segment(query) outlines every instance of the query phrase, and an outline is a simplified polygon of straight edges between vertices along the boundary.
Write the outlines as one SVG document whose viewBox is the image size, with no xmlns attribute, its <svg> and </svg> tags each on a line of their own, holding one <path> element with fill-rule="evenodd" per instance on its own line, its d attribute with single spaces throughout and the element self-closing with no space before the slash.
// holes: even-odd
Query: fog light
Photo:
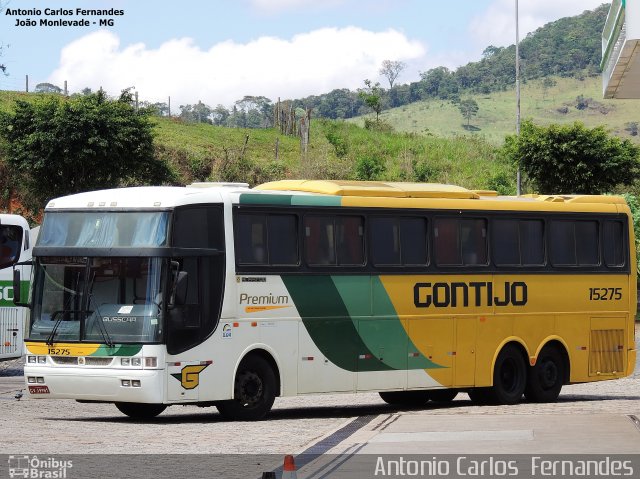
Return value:
<svg viewBox="0 0 640 479">
<path fill-rule="evenodd" d="M 128 358 L 121 358 L 121 365 L 124 366 L 130 366 L 130 359 Z"/>
<path fill-rule="evenodd" d="M 121 383 L 123 387 L 130 387 L 131 385 L 131 381 L 129 380 L 123 380 L 125 379 L 121 380 Z"/>
<path fill-rule="evenodd" d="M 34 377 L 28 377 L 27 379 L 28 383 L 36 383 L 36 378 Z"/>
<path fill-rule="evenodd" d="M 141 358 L 137 357 L 131 359 L 131 365 L 134 366 L 141 366 Z"/>
<path fill-rule="evenodd" d="M 139 380 L 132 380 L 131 383 L 132 387 L 141 387 L 141 381 Z"/>
<path fill-rule="evenodd" d="M 43 384 L 45 382 L 43 377 L 38 377 L 36 378 L 37 382 L 38 383 Z"/>
<path fill-rule="evenodd" d="M 157 358 L 155 357 L 146 357 L 145 360 L 145 367 L 152 368 L 158 367 L 157 366 Z"/>
<path fill-rule="evenodd" d="M 37 357 L 35 356 L 27 356 L 27 362 L 32 364 L 37 362 Z"/>
<path fill-rule="evenodd" d="M 37 358 L 37 362 L 40 364 L 42 364 L 46 363 L 46 357 L 44 356 L 38 356 Z"/>
</svg>

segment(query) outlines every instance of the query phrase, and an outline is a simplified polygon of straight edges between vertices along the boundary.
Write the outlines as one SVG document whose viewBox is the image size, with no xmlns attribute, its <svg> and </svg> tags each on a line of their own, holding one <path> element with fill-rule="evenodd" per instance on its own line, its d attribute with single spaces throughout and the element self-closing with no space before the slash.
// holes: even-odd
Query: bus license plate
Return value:
<svg viewBox="0 0 640 479">
<path fill-rule="evenodd" d="M 48 386 L 31 386 L 30 384 L 29 388 L 29 392 L 32 394 L 49 394 L 50 392 Z"/>
</svg>

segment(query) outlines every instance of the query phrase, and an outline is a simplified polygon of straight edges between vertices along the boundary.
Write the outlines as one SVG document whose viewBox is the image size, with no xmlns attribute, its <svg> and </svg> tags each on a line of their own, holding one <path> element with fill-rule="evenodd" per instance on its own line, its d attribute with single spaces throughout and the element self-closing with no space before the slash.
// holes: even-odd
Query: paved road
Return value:
<svg viewBox="0 0 640 479">
<path fill-rule="evenodd" d="M 111 404 L 80 404 L 70 400 L 16 400 L 13 395 L 23 387 L 20 365 L 4 363 L 0 369 L 0 417 L 2 421 L 0 454 L 116 454 L 120 453 L 157 454 L 275 454 L 278 462 L 282 455 L 308 453 L 320 454 L 385 453 L 480 453 L 503 452 L 568 454 L 573 453 L 640 453 L 640 430 L 632 417 L 640 418 L 640 363 L 633 376 L 621 380 L 565 386 L 557 404 L 537 404 L 522 403 L 514 406 L 475 406 L 464 393 L 447 406 L 429 405 L 421 410 L 400 409 L 387 405 L 375 394 L 320 395 L 278 399 L 268 420 L 255 423 L 223 422 L 215 408 L 170 407 L 153 422 L 135 422 L 121 415 Z M 254 470 L 270 470 L 256 460 Z M 247 458 L 237 460 L 246 466 Z"/>
</svg>

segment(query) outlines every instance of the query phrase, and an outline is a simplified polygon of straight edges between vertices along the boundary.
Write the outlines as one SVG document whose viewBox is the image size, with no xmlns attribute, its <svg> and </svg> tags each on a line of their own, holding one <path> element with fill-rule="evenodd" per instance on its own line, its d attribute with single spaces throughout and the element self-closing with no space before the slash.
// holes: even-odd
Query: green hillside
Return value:
<svg viewBox="0 0 640 479">
<path fill-rule="evenodd" d="M 155 127 L 155 154 L 158 159 L 167 160 L 175 172 L 178 184 L 187 184 L 194 181 L 244 181 L 254 184 L 283 178 L 334 179 L 383 179 L 401 181 L 425 181 L 451 183 L 475 189 L 500 188 L 505 192 L 513 190 L 513 171 L 500 157 L 496 148 L 478 136 L 445 138 L 390 131 L 374 131 L 341 121 L 317 119 L 312 120 L 310 145 L 306 154 L 301 151 L 299 138 L 283 135 L 276 129 L 241 129 L 186 122 L 176 118 L 151 117 Z M 37 101 L 44 94 L 28 94 L 0 91 L 0 111 L 10 113 L 16 100 Z M 6 195 L 10 185 L 7 173 L 0 182 L 0 188 Z M 0 140 L 0 168 L 7 172 L 7 166 Z M 276 143 L 279 152 L 276 159 Z"/>
<path fill-rule="evenodd" d="M 542 79 L 530 81 L 521 86 L 521 117 L 542 125 L 580 121 L 591 127 L 604 125 L 613 133 L 619 136 L 638 140 L 639 136 L 632 136 L 625 129 L 630 122 L 640 122 L 640 100 L 602 100 L 602 85 L 600 77 L 589 77 L 583 80 L 572 78 L 549 77 L 556 81 L 556 86 L 544 89 Z M 433 99 L 417 102 L 381 112 L 381 119 L 389 123 L 396 131 L 423 134 L 431 134 L 444 137 L 455 137 L 459 135 L 470 135 L 482 137 L 494 145 L 501 145 L 506 135 L 515 133 L 516 117 L 516 103 L 515 88 L 510 90 L 486 94 L 468 94 L 461 97 L 475 99 L 479 107 L 477 116 L 471 119 L 471 126 L 467 130 L 466 122 L 455 103 L 450 101 Z M 372 116 L 367 115 L 350 120 L 360 125 L 364 125 L 364 118 Z"/>
</svg>

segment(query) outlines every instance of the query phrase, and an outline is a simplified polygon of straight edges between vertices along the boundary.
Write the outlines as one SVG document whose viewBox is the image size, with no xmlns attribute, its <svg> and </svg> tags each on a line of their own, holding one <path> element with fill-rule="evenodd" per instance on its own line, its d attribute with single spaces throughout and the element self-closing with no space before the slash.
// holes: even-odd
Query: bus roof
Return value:
<svg viewBox="0 0 640 479">
<path fill-rule="evenodd" d="M 471 190 L 458 186 L 446 184 L 429 183 L 367 181 L 316 180 L 283 180 L 263 184 L 255 187 L 254 190 L 269 191 L 278 191 L 303 192 L 339 196 L 370 197 L 463 199 L 503 199 L 525 201 L 533 201 L 581 203 L 625 204 L 625 199 L 619 196 L 601 195 L 543 195 L 529 194 L 518 197 L 512 196 L 499 196 L 497 192 L 492 190 Z"/>
</svg>

